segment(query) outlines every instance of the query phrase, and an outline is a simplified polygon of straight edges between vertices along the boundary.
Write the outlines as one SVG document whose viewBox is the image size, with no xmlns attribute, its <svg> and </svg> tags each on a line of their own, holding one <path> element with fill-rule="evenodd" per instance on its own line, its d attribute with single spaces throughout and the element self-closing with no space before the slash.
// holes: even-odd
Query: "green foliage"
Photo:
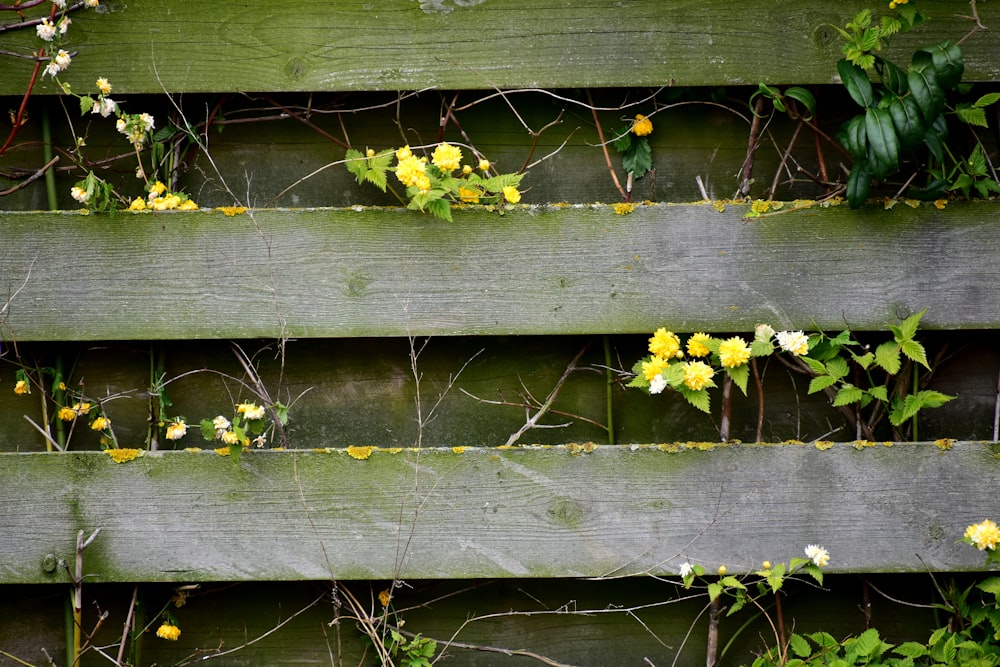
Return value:
<svg viewBox="0 0 1000 667">
<path fill-rule="evenodd" d="M 810 121 L 815 114 L 816 108 L 816 100 L 812 93 L 803 87 L 789 87 L 783 93 L 777 88 L 760 83 L 757 91 L 754 92 L 749 101 L 750 107 L 754 108 L 755 98 L 762 97 L 771 101 L 773 106 L 778 112 L 785 113 L 794 120 L 800 119 L 804 121 Z"/>
<path fill-rule="evenodd" d="M 869 9 L 862 11 L 839 32 L 845 41 L 844 56 L 837 64 L 838 73 L 851 98 L 864 110 L 843 124 L 837 138 L 855 160 L 847 181 L 846 197 L 851 208 L 861 206 L 867 198 L 873 180 L 880 181 L 899 172 L 904 161 L 910 160 L 925 165 L 926 183 L 908 188 L 907 194 L 917 199 L 936 199 L 948 192 L 960 192 L 967 198 L 974 192 L 983 198 L 1000 192 L 1000 184 L 988 173 L 981 147 L 977 144 L 969 158 L 955 159 L 946 148 L 947 128 L 946 113 L 969 125 L 986 127 L 985 108 L 1000 100 L 999 94 L 983 95 L 973 102 L 959 101 L 949 108 L 948 100 L 963 92 L 964 57 L 958 45 L 945 42 L 917 49 L 906 71 L 877 53 L 891 36 L 919 25 L 926 18 L 912 3 L 898 6 L 896 16 L 886 16 L 876 23 Z"/>
<path fill-rule="evenodd" d="M 462 156 L 461 149 L 446 143 L 438 145 L 430 159 L 416 157 L 408 146 L 396 150 L 388 149 L 377 152 L 370 148 L 363 153 L 356 149 L 348 149 L 345 154 L 344 165 L 360 184 L 369 183 L 384 192 L 389 190 L 396 194 L 389 183 L 387 172 L 395 173 L 400 183 L 406 187 L 405 196 L 396 195 L 408 208 L 425 212 L 447 221 L 452 221 L 452 205 L 457 203 L 499 206 L 519 203 L 521 194 L 519 189 L 524 173 L 514 173 L 490 175 L 491 164 L 485 159 L 479 161 L 478 171 L 471 165 L 465 165 L 455 174 Z"/>
<path fill-rule="evenodd" d="M 388 645 L 389 652 L 394 657 L 399 657 L 397 664 L 401 667 L 431 667 L 433 657 L 437 647 L 437 641 L 425 638 L 418 634 L 409 640 L 396 630 L 390 630 L 391 641 Z"/>
<path fill-rule="evenodd" d="M 652 150 L 647 136 L 653 132 L 653 126 L 651 120 L 641 115 L 637 115 L 633 123 L 626 127 L 620 128 L 616 133 L 616 138 L 613 143 L 615 150 L 622 154 L 622 166 L 625 172 L 631 174 L 633 179 L 642 178 L 652 167 Z"/>
</svg>

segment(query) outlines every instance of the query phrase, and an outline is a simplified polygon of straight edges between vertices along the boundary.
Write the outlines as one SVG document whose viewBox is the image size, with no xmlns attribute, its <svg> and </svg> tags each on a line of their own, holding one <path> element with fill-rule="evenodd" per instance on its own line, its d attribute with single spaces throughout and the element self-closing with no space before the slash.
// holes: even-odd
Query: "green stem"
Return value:
<svg viewBox="0 0 1000 667">
<path fill-rule="evenodd" d="M 917 363 L 912 363 L 913 373 L 912 393 L 915 397 L 919 392 L 919 368 Z M 918 413 L 911 418 L 911 441 L 915 442 L 919 440 L 918 433 Z"/>
<path fill-rule="evenodd" d="M 51 129 L 51 121 L 48 105 L 43 105 L 42 110 L 42 127 L 43 149 L 43 157 L 45 164 L 49 164 L 53 158 L 52 138 Z M 44 178 L 46 189 L 47 202 L 49 210 L 57 210 L 58 208 L 55 174 L 54 168 L 50 168 L 44 173 Z"/>
<path fill-rule="evenodd" d="M 614 377 L 611 371 L 611 348 L 610 337 L 607 333 L 603 335 L 604 358 L 606 378 L 606 425 L 608 436 L 608 445 L 615 445 L 615 434 L 613 418 L 613 397 Z"/>
</svg>

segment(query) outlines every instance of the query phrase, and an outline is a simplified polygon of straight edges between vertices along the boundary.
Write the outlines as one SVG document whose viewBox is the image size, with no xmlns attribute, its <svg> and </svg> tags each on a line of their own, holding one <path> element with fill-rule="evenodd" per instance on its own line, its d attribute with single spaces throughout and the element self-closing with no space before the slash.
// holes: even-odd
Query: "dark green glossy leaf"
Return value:
<svg viewBox="0 0 1000 667">
<path fill-rule="evenodd" d="M 902 149 L 908 152 L 913 150 L 923 143 L 925 129 L 922 116 L 916 103 L 912 97 L 893 97 L 888 107 Z"/>
<path fill-rule="evenodd" d="M 918 106 L 925 121 L 936 118 L 943 111 L 945 99 L 943 91 L 940 86 L 935 70 L 931 67 L 925 67 L 911 66 L 907 77 L 911 93 Z"/>
<path fill-rule="evenodd" d="M 880 58 L 878 60 L 882 67 L 882 76 L 883 82 L 888 90 L 899 96 L 905 95 L 908 91 L 907 75 L 905 71 L 890 61 Z"/>
<path fill-rule="evenodd" d="M 850 154 L 857 160 L 862 160 L 866 159 L 868 151 L 867 137 L 865 127 L 865 119 L 864 115 L 858 115 L 846 122 L 838 136 L 839 141 Z"/>
<path fill-rule="evenodd" d="M 846 193 L 847 198 L 850 208 L 857 208 L 863 205 L 867 198 L 871 184 L 872 174 L 869 170 L 866 161 L 857 161 L 853 166 L 848 178 Z"/>
<path fill-rule="evenodd" d="M 870 107 L 874 105 L 875 101 L 873 88 L 864 70 L 844 59 L 840 59 L 837 64 L 838 71 L 842 81 L 854 101 L 862 107 Z"/>
<path fill-rule="evenodd" d="M 922 48 L 921 52 L 929 54 L 941 88 L 948 90 L 955 88 L 961 80 L 964 70 L 964 58 L 960 47 L 949 42 L 943 42 L 936 45 Z"/>
<path fill-rule="evenodd" d="M 794 100 L 802 105 L 806 109 L 807 113 L 802 119 L 809 120 L 814 116 L 816 108 L 816 100 L 812 93 L 807 89 L 800 87 L 790 87 L 785 92 L 784 96 Z"/>
<path fill-rule="evenodd" d="M 865 126 L 868 139 L 872 173 L 877 178 L 882 179 L 888 174 L 898 170 L 899 148 L 899 142 L 893 122 L 892 116 L 888 109 L 874 108 L 868 108 L 865 115 Z"/>
</svg>

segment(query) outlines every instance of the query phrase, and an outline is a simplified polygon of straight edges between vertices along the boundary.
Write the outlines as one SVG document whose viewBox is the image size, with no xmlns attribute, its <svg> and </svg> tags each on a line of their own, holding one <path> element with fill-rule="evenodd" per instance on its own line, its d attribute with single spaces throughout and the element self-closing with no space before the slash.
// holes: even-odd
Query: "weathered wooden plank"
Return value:
<svg viewBox="0 0 1000 667">
<path fill-rule="evenodd" d="M 71 554 L 77 530 L 103 529 L 87 560 L 94 582 L 519 577 L 573 577 L 675 572 L 685 559 L 712 567 L 725 563 L 733 571 L 750 570 L 764 558 L 777 560 L 799 555 L 806 543 L 822 543 L 832 554 L 830 572 L 982 569 L 982 554 L 958 541 L 967 524 L 996 514 L 995 488 L 1000 481 L 1000 458 L 997 444 L 958 442 L 947 451 L 936 443 L 858 446 L 836 444 L 825 450 L 810 445 L 758 446 L 567 446 L 543 448 L 375 451 L 366 461 L 353 458 L 343 450 L 247 452 L 238 466 L 210 451 L 151 453 L 130 463 L 116 464 L 100 452 L 0 455 L 0 535 L 0 582 L 62 582 L 66 576 L 51 564 Z"/>
<path fill-rule="evenodd" d="M 216 211 L 108 216 L 40 213 L 0 213 L 5 249 L 0 261 L 1 291 L 10 295 L 0 336 L 25 340 L 156 339 L 580 333 L 645 333 L 665 324 L 677 331 L 741 331 L 764 321 L 781 328 L 876 329 L 927 307 L 924 325 L 930 328 L 1000 328 L 1000 240 L 993 231 L 997 203 L 983 202 L 936 208 L 807 209 L 745 223 L 746 206 L 730 206 L 721 214 L 708 204 L 639 206 L 630 216 L 617 216 L 609 206 L 524 207 L 499 214 L 482 209 L 457 211 L 453 224 L 399 209 L 266 210 L 231 218 Z"/>
<path fill-rule="evenodd" d="M 110 76 L 118 92 L 149 92 L 335 90 L 396 90 L 437 88 L 597 87 L 627 84 L 635 86 L 827 83 L 834 80 L 842 41 L 833 26 L 843 26 L 866 2 L 817 3 L 806 0 L 773 0 L 737 8 L 723 0 L 636 0 L 621 6 L 601 0 L 385 0 L 376 4 L 363 0 L 284 2 L 252 7 L 235 0 L 214 1 L 210 10 L 198 3 L 172 3 L 169 12 L 152 0 L 137 0 L 127 3 L 103 2 L 104 11 L 74 14 L 71 47 L 80 53 L 63 77 L 78 91 L 90 89 L 97 76 Z M 926 0 L 920 4 L 934 19 L 913 32 L 894 39 L 893 48 L 905 62 L 916 47 L 963 37 L 972 27 L 965 4 Z M 965 43 L 969 80 L 1000 79 L 998 45 L 987 30 Z M 32 63 L 11 58 L 0 84 L 0 94 L 23 94 Z M 4 35 L 4 49 L 28 51 L 38 47 L 33 28 Z M 984 2 L 977 9 L 985 26 L 1000 24 L 1000 8 Z M 41 91 L 55 91 L 51 82 L 44 82 Z"/>
</svg>

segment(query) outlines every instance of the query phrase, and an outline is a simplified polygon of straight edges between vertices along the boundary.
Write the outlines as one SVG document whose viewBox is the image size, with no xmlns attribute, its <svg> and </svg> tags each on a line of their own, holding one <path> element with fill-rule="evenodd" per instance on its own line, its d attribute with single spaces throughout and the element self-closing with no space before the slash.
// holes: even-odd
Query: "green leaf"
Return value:
<svg viewBox="0 0 1000 667">
<path fill-rule="evenodd" d="M 930 370 L 926 355 L 926 352 L 922 344 L 914 340 L 904 340 L 900 345 L 901 352 L 909 359 L 920 364 Z"/>
<path fill-rule="evenodd" d="M 929 67 L 917 68 L 915 59 L 915 64 L 911 66 L 907 78 L 911 93 L 920 110 L 925 122 L 938 116 L 944 108 L 945 100 L 944 94 L 940 86 L 937 75 L 933 68 Z"/>
<path fill-rule="evenodd" d="M 710 397 L 706 389 L 702 389 L 697 391 L 692 390 L 683 385 L 677 389 L 691 405 L 705 413 L 710 413 Z"/>
<path fill-rule="evenodd" d="M 866 160 L 855 162 L 849 174 L 846 192 L 848 203 L 850 208 L 859 208 L 866 202 L 870 188 L 873 175 L 869 168 Z"/>
<path fill-rule="evenodd" d="M 622 159 L 623 169 L 627 172 L 632 172 L 635 178 L 641 178 L 652 166 L 652 154 L 650 145 L 646 137 L 638 137 L 632 144 L 629 150 L 624 154 Z"/>
<path fill-rule="evenodd" d="M 708 583 L 707 590 L 709 597 L 710 601 L 713 601 L 719 597 L 723 592 L 723 588 L 720 584 L 716 582 Z"/>
<path fill-rule="evenodd" d="M 908 91 L 908 85 L 906 72 L 902 69 L 890 61 L 880 58 L 876 59 L 882 66 L 882 76 L 883 82 L 887 89 L 897 96 L 904 96 Z"/>
<path fill-rule="evenodd" d="M 811 648 L 807 640 L 800 635 L 794 633 L 789 636 L 789 645 L 793 653 L 800 658 L 805 658 L 811 654 Z"/>
<path fill-rule="evenodd" d="M 976 588 L 988 593 L 992 594 L 996 597 L 1000 598 L 1000 576 L 992 577 L 976 584 Z"/>
<path fill-rule="evenodd" d="M 80 106 L 81 116 L 90 113 L 96 101 L 92 98 L 88 96 L 84 96 L 79 98 L 79 102 Z"/>
<path fill-rule="evenodd" d="M 829 375 L 822 375 L 811 379 L 807 392 L 808 394 L 812 394 L 822 390 L 833 385 L 837 382 L 837 378 Z"/>
<path fill-rule="evenodd" d="M 857 160 L 863 160 L 867 157 L 868 151 L 868 144 L 865 126 L 865 115 L 859 114 L 846 122 L 843 126 L 837 137 L 840 142 L 849 153 Z"/>
<path fill-rule="evenodd" d="M 919 108 L 911 96 L 906 98 L 894 97 L 891 101 L 888 108 L 900 143 L 903 149 L 907 151 L 912 151 L 923 143 L 926 130 Z"/>
<path fill-rule="evenodd" d="M 848 362 L 843 357 L 834 357 L 827 362 L 826 367 L 827 372 L 836 379 L 844 378 L 849 372 Z"/>
<path fill-rule="evenodd" d="M 957 105 L 955 109 L 956 116 L 963 122 L 969 125 L 980 127 L 988 127 L 985 111 L 985 109 L 974 107 L 966 103 Z"/>
<path fill-rule="evenodd" d="M 836 407 L 847 405 L 861 401 L 865 394 L 864 390 L 849 384 L 844 384 L 838 391 L 833 402 L 833 406 Z"/>
<path fill-rule="evenodd" d="M 808 114 L 802 119 L 808 122 L 815 114 L 816 106 L 816 100 L 812 93 L 808 90 L 801 87 L 794 86 L 786 89 L 784 96 L 792 99 L 798 102 L 807 110 Z"/>
<path fill-rule="evenodd" d="M 922 48 L 918 51 L 930 54 L 932 63 L 941 87 L 946 90 L 954 89 L 960 82 L 964 71 L 964 58 L 960 47 L 950 42 L 943 42 L 936 45 Z"/>
<path fill-rule="evenodd" d="M 740 389 L 743 394 L 747 395 L 747 387 L 749 375 L 749 364 L 741 364 L 743 365 L 733 368 L 725 368 L 727 374 Z"/>
<path fill-rule="evenodd" d="M 896 653 L 905 657 L 914 658 L 920 658 L 927 654 L 927 648 L 922 644 L 912 641 L 908 641 L 897 646 L 892 650 Z"/>
<path fill-rule="evenodd" d="M 619 130 L 616 135 L 618 138 L 612 143 L 615 150 L 622 153 L 628 151 L 632 144 L 633 138 L 630 127 L 626 127 Z"/>
<path fill-rule="evenodd" d="M 877 347 L 875 353 L 875 364 L 894 376 L 901 368 L 900 345 L 894 341 L 886 341 Z"/>
<path fill-rule="evenodd" d="M 867 108 L 874 105 L 874 90 L 864 70 L 845 59 L 840 59 L 837 64 L 837 68 L 843 83 L 853 100 L 859 105 Z"/>
<path fill-rule="evenodd" d="M 869 388 L 867 392 L 869 395 L 878 400 L 884 402 L 888 402 L 888 390 L 886 386 L 882 385 Z"/>
<path fill-rule="evenodd" d="M 425 206 L 427 211 L 434 216 L 449 222 L 453 221 L 451 210 L 450 201 L 439 198 L 428 201 Z"/>
<path fill-rule="evenodd" d="M 899 154 L 899 141 L 893 123 L 892 115 L 888 109 L 878 108 L 868 108 L 865 115 L 865 124 L 869 147 L 869 153 L 872 158 L 871 163 L 873 175 L 879 179 L 898 170 Z"/>
<path fill-rule="evenodd" d="M 907 339 L 912 339 L 916 334 L 918 330 L 920 322 L 927 309 L 925 308 L 920 311 L 906 318 L 897 326 L 890 325 L 889 328 L 896 336 L 896 342 L 901 342 Z"/>
<path fill-rule="evenodd" d="M 808 356 L 804 356 L 799 358 L 806 363 L 809 367 L 812 372 L 819 374 L 826 374 L 826 367 L 824 363 L 816 359 L 814 359 Z"/>
</svg>

